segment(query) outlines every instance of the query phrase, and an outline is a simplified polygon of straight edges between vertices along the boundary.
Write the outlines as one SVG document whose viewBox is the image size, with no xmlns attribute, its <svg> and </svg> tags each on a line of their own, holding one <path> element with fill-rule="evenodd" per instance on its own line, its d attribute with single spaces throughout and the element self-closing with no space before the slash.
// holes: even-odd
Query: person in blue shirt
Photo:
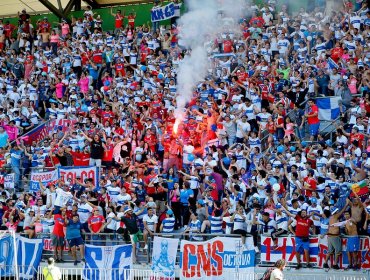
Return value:
<svg viewBox="0 0 370 280">
<path fill-rule="evenodd" d="M 19 188 L 20 186 L 21 169 L 20 171 L 21 164 L 21 160 L 23 153 L 23 148 L 22 148 L 15 143 L 14 142 L 13 146 L 10 151 L 12 169 L 15 175 L 15 188 Z"/>
<path fill-rule="evenodd" d="M 8 135 L 6 131 L 5 131 L 3 126 L 0 126 L 0 148 L 4 148 L 7 144 L 9 136 Z"/>
<path fill-rule="evenodd" d="M 84 256 L 84 243 L 82 238 L 81 233 L 82 226 L 79 220 L 79 216 L 78 214 L 74 214 L 72 218 L 72 219 L 65 218 L 66 230 L 66 238 L 67 240 L 72 253 L 72 258 L 74 259 L 74 263 L 75 267 L 78 263 L 77 258 L 77 248 L 78 246 L 80 251 L 81 257 L 81 261 L 85 261 Z"/>
<path fill-rule="evenodd" d="M 189 221 L 190 216 L 189 205 L 190 207 L 189 199 L 191 199 L 194 197 L 194 193 L 193 190 L 190 189 L 190 185 L 188 182 L 184 182 L 183 189 L 180 190 L 180 209 L 182 221 L 181 222 L 181 226 L 187 225 Z"/>
</svg>

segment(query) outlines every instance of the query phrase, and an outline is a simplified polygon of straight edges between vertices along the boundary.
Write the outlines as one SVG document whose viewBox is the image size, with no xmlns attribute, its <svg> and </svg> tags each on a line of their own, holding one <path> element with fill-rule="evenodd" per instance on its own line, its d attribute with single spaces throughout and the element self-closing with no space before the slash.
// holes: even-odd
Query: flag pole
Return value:
<svg viewBox="0 0 370 280">
<path fill-rule="evenodd" d="M 16 279 L 20 279 L 19 276 L 19 272 L 18 268 L 19 270 L 18 263 L 18 254 L 16 238 L 15 232 L 16 231 L 12 230 L 10 231 L 13 239 L 14 251 L 15 252 L 14 256 L 15 272 L 15 277 Z"/>
</svg>

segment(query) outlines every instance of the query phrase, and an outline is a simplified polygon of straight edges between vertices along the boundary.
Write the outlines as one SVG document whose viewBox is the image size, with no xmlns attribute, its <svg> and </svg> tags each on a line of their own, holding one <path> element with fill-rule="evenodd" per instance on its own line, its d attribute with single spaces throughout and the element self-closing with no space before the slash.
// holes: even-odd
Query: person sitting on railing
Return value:
<svg viewBox="0 0 370 280">
<path fill-rule="evenodd" d="M 158 219 L 157 215 L 154 214 L 153 208 L 149 207 L 147 209 L 147 213 L 143 218 L 144 229 L 143 233 L 144 243 L 145 245 L 143 249 L 146 250 L 148 250 L 148 235 L 153 236 L 153 235 L 156 231 L 157 227 Z"/>
<path fill-rule="evenodd" d="M 132 259 L 133 263 L 137 263 L 136 258 L 136 250 L 137 244 L 138 244 L 142 234 L 139 228 L 138 227 L 138 219 L 136 215 L 133 212 L 132 208 L 129 206 L 125 206 L 123 211 L 123 215 L 119 221 L 123 222 L 130 236 L 133 251 L 132 254 Z"/>
</svg>

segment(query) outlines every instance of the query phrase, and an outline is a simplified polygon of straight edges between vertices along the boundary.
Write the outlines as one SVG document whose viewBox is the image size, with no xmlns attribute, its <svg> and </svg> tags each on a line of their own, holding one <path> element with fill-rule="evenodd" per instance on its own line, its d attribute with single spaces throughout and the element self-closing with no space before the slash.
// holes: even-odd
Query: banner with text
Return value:
<svg viewBox="0 0 370 280">
<path fill-rule="evenodd" d="M 76 177 L 80 176 L 82 182 L 86 179 L 93 179 L 93 184 L 97 187 L 99 187 L 99 168 L 95 166 L 90 166 L 86 167 L 58 167 L 58 178 L 62 178 L 63 182 L 70 181 L 75 184 L 76 178 Z"/>
<path fill-rule="evenodd" d="M 1 175 L 0 176 L 0 183 L 3 184 L 5 189 L 13 189 L 15 186 L 15 174 L 13 173 L 9 173 L 11 174 Z"/>
<path fill-rule="evenodd" d="M 274 249 L 273 247 L 274 245 L 272 238 L 269 236 L 261 236 L 261 262 L 271 262 L 273 263 L 280 259 L 283 259 L 290 263 L 297 263 L 296 256 L 295 257 L 296 252 L 295 248 L 296 246 L 295 237 L 278 237 L 278 247 Z M 309 249 L 310 255 L 310 263 L 317 263 L 318 259 L 319 249 L 318 250 L 319 242 L 319 237 L 310 238 L 310 245 Z M 302 261 L 306 261 L 305 259 Z"/>
<path fill-rule="evenodd" d="M 252 237 L 248 237 L 244 246 L 240 238 L 217 237 L 204 242 L 194 242 L 183 240 L 181 241 L 180 252 L 180 264 L 181 272 L 180 279 L 208 279 L 221 280 L 230 278 L 230 273 L 251 273 L 252 279 L 254 276 L 255 254 Z"/>
<path fill-rule="evenodd" d="M 165 20 L 169 19 L 175 16 L 175 6 L 173 2 L 172 2 L 164 6 L 155 8 L 151 10 L 151 21 L 154 22 Z"/>
<path fill-rule="evenodd" d="M 30 182 L 29 187 L 31 192 L 36 192 L 40 190 L 40 180 L 45 187 L 49 182 L 55 181 L 58 179 L 58 175 L 56 170 L 51 170 L 53 171 L 41 172 L 32 172 L 30 178 Z"/>
<path fill-rule="evenodd" d="M 179 240 L 171 238 L 166 238 L 155 236 L 153 241 L 152 260 L 152 265 L 151 267 L 154 272 L 158 273 L 158 276 L 167 279 L 175 279 L 175 264 Z"/>
<path fill-rule="evenodd" d="M 69 129 L 74 127 L 73 126 L 77 123 L 77 120 L 63 119 L 59 119 L 61 120 L 51 120 L 49 124 L 49 132 L 54 132 L 61 131 L 65 132 Z"/>
<path fill-rule="evenodd" d="M 361 263 L 361 269 L 370 269 L 370 237 L 362 236 L 360 239 L 360 243 L 358 259 L 362 260 L 358 263 Z M 323 267 L 328 249 L 328 245 L 327 236 L 319 240 L 319 257 L 317 263 L 318 267 Z M 340 268 L 345 268 L 349 265 L 348 260 L 348 256 L 345 252 L 347 251 L 348 238 L 346 237 L 341 238 L 342 244 L 342 253 L 339 257 L 338 264 Z M 328 263 L 329 263 L 330 268 L 333 264 L 333 256 Z"/>
</svg>

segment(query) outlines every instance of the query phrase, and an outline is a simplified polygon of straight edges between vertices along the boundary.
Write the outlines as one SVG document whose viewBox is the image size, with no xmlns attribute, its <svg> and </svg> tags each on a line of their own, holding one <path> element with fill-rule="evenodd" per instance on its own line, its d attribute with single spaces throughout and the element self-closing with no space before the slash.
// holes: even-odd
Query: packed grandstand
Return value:
<svg viewBox="0 0 370 280">
<path fill-rule="evenodd" d="M 189 29 L 199 37 L 188 39 L 187 17 L 180 18 L 180 9 L 186 9 L 181 2 L 174 0 L 175 15 L 165 27 L 156 21 L 151 24 L 139 25 L 135 22 L 136 14 L 112 8 L 113 26 L 103 31 L 100 15 L 88 6 L 82 18 L 66 18 L 56 25 L 45 18 L 33 23 L 26 10 L 20 12 L 18 26 L 0 20 L 0 157 L 2 177 L 0 204 L 1 230 L 12 230 L 31 238 L 50 233 L 56 262 L 63 262 L 63 243 L 68 242 L 77 265 L 76 247 L 80 248 L 82 262 L 84 241 L 102 245 L 120 240 L 134 243 L 134 251 L 147 251 L 149 238 L 156 234 L 187 233 L 188 240 L 203 241 L 212 236 L 234 235 L 253 236 L 254 250 L 259 253 L 262 234 L 272 237 L 272 249 L 278 250 L 277 236 L 294 236 L 298 260 L 297 268 L 301 267 L 301 253 L 307 260 L 309 236 L 327 237 L 329 250 L 322 267 L 328 267 L 329 255 L 335 256 L 331 267 L 338 269 L 338 256 L 348 254 L 348 269 L 360 269 L 360 236 L 370 236 L 369 176 L 370 166 L 370 12 L 366 1 L 344 2 L 337 11 L 325 9 L 324 1 L 312 1 L 307 9 L 291 11 L 287 5 L 276 6 L 276 1 L 266 1 L 261 5 L 252 5 L 243 0 L 239 11 L 247 11 L 238 18 L 226 17 L 227 11 L 218 8 L 217 15 L 221 27 L 214 32 L 209 27 L 203 35 L 194 28 Z M 329 126 L 333 131 L 321 133 L 323 110 L 317 103 L 324 100 L 336 100 L 338 113 Z M 99 175 L 80 174 L 73 176 L 61 176 L 60 170 L 96 166 Z M 348 238 L 346 250 L 342 252 L 341 236 Z M 207 55 L 204 61 L 198 49 L 199 45 Z M 10 173 L 14 189 L 5 180 Z M 167 4 L 156 2 L 154 8 Z M 202 77 L 193 74 L 199 70 Z M 57 177 L 51 174 L 59 169 Z"/>
</svg>

